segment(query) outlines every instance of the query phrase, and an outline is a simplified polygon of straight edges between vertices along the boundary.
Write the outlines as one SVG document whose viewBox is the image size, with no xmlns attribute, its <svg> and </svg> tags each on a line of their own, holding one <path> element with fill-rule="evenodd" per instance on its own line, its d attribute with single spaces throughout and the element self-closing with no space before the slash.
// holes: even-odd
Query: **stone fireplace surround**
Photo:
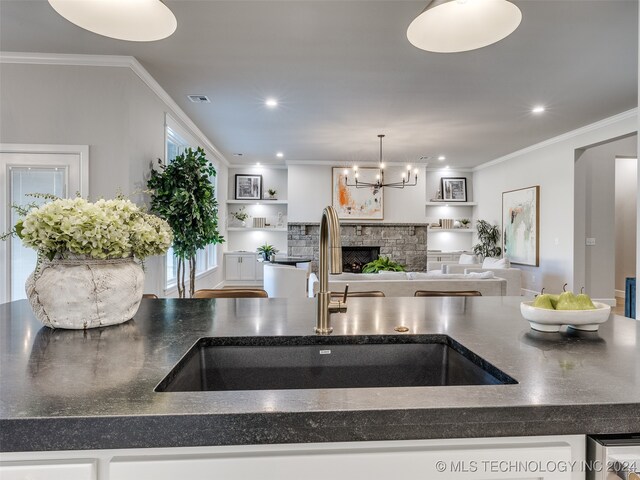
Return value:
<svg viewBox="0 0 640 480">
<path fill-rule="evenodd" d="M 388 256 L 392 260 L 406 266 L 406 270 L 418 272 L 426 270 L 427 248 L 427 224 L 385 223 L 361 223 L 355 224 L 341 223 L 341 236 L 342 246 L 380 246 L 380 256 Z M 313 257 L 312 271 L 317 272 L 318 266 L 319 233 L 320 223 L 288 223 L 288 255 L 293 256 Z"/>
</svg>

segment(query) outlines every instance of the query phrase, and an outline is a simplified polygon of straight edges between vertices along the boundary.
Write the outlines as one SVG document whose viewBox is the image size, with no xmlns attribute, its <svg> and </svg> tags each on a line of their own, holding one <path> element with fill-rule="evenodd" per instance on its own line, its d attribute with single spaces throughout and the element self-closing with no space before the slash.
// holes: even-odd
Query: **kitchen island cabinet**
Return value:
<svg viewBox="0 0 640 480">
<path fill-rule="evenodd" d="M 113 327 L 83 331 L 49 330 L 35 321 L 26 300 L 0 305 L 0 461 L 5 467 L 22 463 L 95 459 L 100 480 L 139 475 L 138 465 L 157 469 L 159 478 L 174 468 L 221 469 L 235 458 L 258 471 L 268 471 L 269 462 L 294 466 L 304 458 L 316 466 L 306 478 L 319 478 L 324 464 L 344 465 L 344 470 L 364 468 L 385 472 L 375 459 L 384 458 L 396 466 L 404 462 L 410 472 L 434 467 L 438 454 L 452 454 L 451 461 L 472 460 L 471 452 L 532 460 L 539 456 L 552 459 L 551 450 L 567 461 L 584 461 L 584 435 L 640 433 L 640 323 L 614 315 L 596 333 L 569 331 L 549 334 L 532 331 L 520 314 L 518 297 L 480 297 L 472 298 L 351 298 L 346 314 L 333 315 L 334 336 L 396 336 L 395 326 L 408 326 L 408 335 L 445 334 L 518 381 L 514 384 L 381 388 L 352 388 L 285 390 L 161 392 L 153 391 L 187 351 L 202 337 L 246 337 L 313 336 L 314 299 L 189 299 L 144 300 L 133 321 Z M 515 472 L 487 472 L 481 476 L 477 472 L 454 472 L 458 478 L 584 478 L 572 471 L 506 476 Z M 437 477 L 435 472 L 418 478 L 451 478 L 452 474 Z"/>
</svg>

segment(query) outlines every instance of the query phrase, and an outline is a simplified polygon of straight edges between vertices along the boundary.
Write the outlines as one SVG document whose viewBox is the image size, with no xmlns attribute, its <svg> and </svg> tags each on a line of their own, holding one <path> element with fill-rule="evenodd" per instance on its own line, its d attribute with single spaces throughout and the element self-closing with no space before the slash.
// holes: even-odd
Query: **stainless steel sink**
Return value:
<svg viewBox="0 0 640 480">
<path fill-rule="evenodd" d="M 394 335 L 389 336 L 229 337 L 201 338 L 186 354 L 156 388 L 156 392 L 267 390 L 439 386 L 516 384 L 515 380 L 446 335 Z"/>
</svg>

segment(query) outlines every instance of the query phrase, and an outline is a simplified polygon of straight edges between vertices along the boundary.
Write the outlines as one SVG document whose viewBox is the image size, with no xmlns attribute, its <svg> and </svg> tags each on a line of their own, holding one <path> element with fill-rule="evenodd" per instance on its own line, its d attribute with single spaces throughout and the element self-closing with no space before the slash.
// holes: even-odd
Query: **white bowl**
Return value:
<svg viewBox="0 0 640 480">
<path fill-rule="evenodd" d="M 521 302 L 521 313 L 524 318 L 529 321 L 531 328 L 538 331 L 547 332 L 555 332 L 559 331 L 561 326 L 565 325 L 578 330 L 593 331 L 597 331 L 600 324 L 607 321 L 611 310 L 611 306 L 598 302 L 594 302 L 596 309 L 590 310 L 555 310 L 539 308 L 533 306 L 533 301 Z"/>
</svg>

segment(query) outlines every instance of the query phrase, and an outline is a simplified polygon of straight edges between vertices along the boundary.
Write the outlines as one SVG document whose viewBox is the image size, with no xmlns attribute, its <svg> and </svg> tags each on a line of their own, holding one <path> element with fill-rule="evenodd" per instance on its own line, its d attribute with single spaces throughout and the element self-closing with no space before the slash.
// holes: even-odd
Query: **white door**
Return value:
<svg viewBox="0 0 640 480">
<path fill-rule="evenodd" d="M 88 194 L 88 146 L 38 145 L 16 145 L 0 144 L 0 229 L 2 233 L 9 231 L 20 217 L 11 205 L 25 206 L 31 203 L 42 203 L 42 200 L 31 198 L 30 193 L 47 193 L 62 197 L 73 197 L 78 193 L 85 198 Z M 13 238 L 0 243 L 0 262 L 2 266 L 0 273 L 0 303 L 21 299 L 25 297 L 24 285 L 27 277 L 33 271 L 36 261 L 36 254 L 34 250 L 23 247 L 19 239 Z"/>
</svg>

